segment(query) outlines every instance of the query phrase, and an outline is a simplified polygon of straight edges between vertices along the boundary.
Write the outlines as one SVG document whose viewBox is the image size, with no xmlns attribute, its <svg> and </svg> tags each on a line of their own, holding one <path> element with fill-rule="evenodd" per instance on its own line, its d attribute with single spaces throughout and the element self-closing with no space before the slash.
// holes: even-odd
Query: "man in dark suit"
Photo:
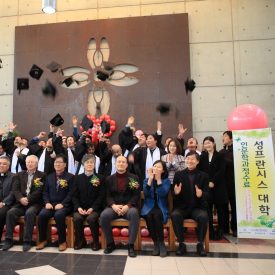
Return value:
<svg viewBox="0 0 275 275">
<path fill-rule="evenodd" d="M 208 225 L 207 201 L 208 199 L 208 187 L 209 179 L 207 174 L 201 171 L 196 168 L 199 162 L 199 155 L 194 151 L 190 151 L 186 157 L 186 165 L 187 169 L 177 172 L 176 172 L 173 183 L 174 207 L 171 217 L 174 230 L 178 240 L 179 244 L 178 250 L 175 252 L 179 256 L 186 254 L 186 246 L 184 242 L 184 235 L 183 220 L 189 218 L 194 219 L 198 224 L 197 233 L 198 237 L 197 252 L 200 256 L 206 256 L 206 253 L 203 244 Z"/>
<path fill-rule="evenodd" d="M 137 208 L 140 197 L 140 185 L 137 176 L 127 172 L 127 159 L 123 156 L 119 156 L 116 160 L 116 167 L 117 173 L 111 176 L 106 179 L 106 192 L 107 208 L 101 213 L 100 220 L 102 228 L 107 241 L 107 247 L 104 251 L 105 254 L 109 254 L 113 252 L 116 248 L 112 234 L 112 230 L 111 221 L 118 218 L 121 218 L 129 220 L 129 230 L 128 253 L 129 257 L 135 257 L 136 255 L 134 248 L 134 243 L 136 239 L 138 231 L 139 225 L 139 213 Z"/>
<path fill-rule="evenodd" d="M 15 174 L 9 172 L 10 163 L 10 159 L 6 156 L 0 156 L 0 242 L 2 235 L 4 226 L 6 222 L 6 215 L 8 211 L 14 203 L 15 201 L 14 196 L 12 191 L 12 187 L 14 183 L 15 179 Z"/>
<path fill-rule="evenodd" d="M 46 177 L 45 185 L 43 193 L 43 200 L 45 207 L 41 211 L 38 216 L 39 242 L 36 248 L 38 250 L 43 249 L 47 244 L 47 232 L 48 222 L 51 217 L 55 219 L 58 231 L 59 251 L 63 251 L 67 249 L 66 238 L 66 225 L 65 220 L 67 215 L 69 215 L 72 211 L 72 204 L 71 197 L 72 199 L 73 179 L 73 175 L 65 171 L 66 167 L 67 160 L 65 156 L 61 154 L 57 155 L 54 164 L 55 172 L 51 174 Z"/>
<path fill-rule="evenodd" d="M 16 204 L 8 211 L 6 219 L 6 231 L 5 242 L 2 250 L 9 250 L 13 245 L 13 231 L 17 221 L 20 216 L 24 216 L 25 221 L 23 241 L 23 251 L 27 251 L 31 249 L 32 234 L 35 223 L 37 213 L 41 210 L 42 206 L 42 197 L 43 183 L 45 174 L 37 170 L 38 160 L 37 156 L 33 155 L 29 155 L 26 159 L 26 163 L 27 171 L 23 171 L 18 173 L 15 179 L 13 187 L 13 193 L 16 199 Z"/>
<path fill-rule="evenodd" d="M 99 242 L 99 225 L 98 220 L 100 213 L 104 207 L 105 191 L 103 182 L 98 175 L 94 172 L 95 168 L 95 159 L 94 155 L 84 155 L 82 162 L 84 166 L 84 173 L 74 177 L 74 186 L 73 197 L 74 213 L 73 217 L 75 232 L 75 244 L 74 249 L 80 249 L 86 246 L 86 243 L 83 230 L 84 230 L 83 222 L 87 220 L 93 236 L 93 242 L 91 245 L 92 250 L 96 251 L 100 249 Z"/>
</svg>

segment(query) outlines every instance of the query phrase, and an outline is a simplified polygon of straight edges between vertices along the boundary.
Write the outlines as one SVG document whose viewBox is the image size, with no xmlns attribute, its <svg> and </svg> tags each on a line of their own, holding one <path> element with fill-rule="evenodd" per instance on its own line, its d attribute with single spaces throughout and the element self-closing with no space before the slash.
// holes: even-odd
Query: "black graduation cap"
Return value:
<svg viewBox="0 0 275 275">
<path fill-rule="evenodd" d="M 107 62 L 103 61 L 103 65 L 104 69 L 108 71 L 112 71 L 115 65 L 116 64 L 110 63 L 112 62 Z"/>
<path fill-rule="evenodd" d="M 95 73 L 97 74 L 97 78 L 102 81 L 106 81 L 109 77 L 109 74 L 103 71 L 99 70 Z"/>
<path fill-rule="evenodd" d="M 161 115 L 165 115 L 169 114 L 171 106 L 169 105 L 171 104 L 165 103 L 160 103 L 156 108 L 156 110 L 160 112 Z"/>
<path fill-rule="evenodd" d="M 105 120 L 104 119 L 101 123 L 101 127 L 102 131 L 103 134 L 108 133 L 110 130 L 110 124 Z"/>
<path fill-rule="evenodd" d="M 85 115 L 82 119 L 81 125 L 85 131 L 86 131 L 92 128 L 93 126 L 93 121 L 92 121 Z"/>
<path fill-rule="evenodd" d="M 51 125 L 58 127 L 62 125 L 64 122 L 64 120 L 59 113 L 53 117 L 50 121 Z"/>
<path fill-rule="evenodd" d="M 29 75 L 33 78 L 39 80 L 43 73 L 43 70 L 41 68 L 34 64 L 30 70 Z"/>
<path fill-rule="evenodd" d="M 191 81 L 188 77 L 187 80 L 185 82 L 185 86 L 186 94 L 188 94 L 188 92 L 191 92 L 196 88 L 196 84 L 194 80 L 192 78 Z"/>
<path fill-rule="evenodd" d="M 52 73 L 53 73 L 57 72 L 61 67 L 61 65 L 54 61 L 53 61 L 46 66 Z"/>
<path fill-rule="evenodd" d="M 18 89 L 20 95 L 21 91 L 22 90 L 28 90 L 29 88 L 29 79 L 27 78 L 18 78 L 17 81 L 17 91 Z"/>
<path fill-rule="evenodd" d="M 65 80 L 63 80 L 62 84 L 65 84 L 67 88 L 68 87 L 73 83 L 73 81 L 72 77 L 70 77 L 66 78 Z"/>
<path fill-rule="evenodd" d="M 42 88 L 42 92 L 44 96 L 50 96 L 54 98 L 55 98 L 55 97 L 57 93 L 56 87 L 47 79 L 46 80 L 44 87 Z"/>
</svg>

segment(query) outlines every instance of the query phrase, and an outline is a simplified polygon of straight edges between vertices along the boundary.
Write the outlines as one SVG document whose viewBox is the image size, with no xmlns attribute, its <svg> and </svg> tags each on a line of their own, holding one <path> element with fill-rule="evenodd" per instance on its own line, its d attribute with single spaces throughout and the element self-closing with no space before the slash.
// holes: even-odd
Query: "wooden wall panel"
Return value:
<svg viewBox="0 0 275 275">
<path fill-rule="evenodd" d="M 189 130 L 190 135 L 192 130 L 192 115 L 191 96 L 185 93 L 184 82 L 190 74 L 189 43 L 188 32 L 188 14 L 178 14 L 176 15 L 168 15 L 101 20 L 16 27 L 15 50 L 15 85 L 17 77 L 27 77 L 33 63 L 43 68 L 44 72 L 40 80 L 30 79 L 30 89 L 19 94 L 17 90 L 14 91 L 14 121 L 18 126 L 20 132 L 26 137 L 30 137 L 42 130 L 48 130 L 50 120 L 58 111 L 65 120 L 64 128 L 67 133 L 71 133 L 70 117 L 75 114 L 80 118 L 87 113 L 87 103 L 89 90 L 91 90 L 93 81 L 89 86 L 73 90 L 66 89 L 58 85 L 59 77 L 47 70 L 45 66 L 54 60 L 64 67 L 78 66 L 91 70 L 90 78 L 92 81 L 94 72 L 86 59 L 88 40 L 94 36 L 98 42 L 103 37 L 107 38 L 110 48 L 110 61 L 115 64 L 126 63 L 137 65 L 140 70 L 135 75 L 139 78 L 139 82 L 133 86 L 125 87 L 118 87 L 105 83 L 105 88 L 110 92 L 111 102 L 109 114 L 117 121 L 118 129 L 123 128 L 129 115 L 135 115 L 137 128 L 150 132 L 155 131 L 156 120 L 162 120 L 164 136 L 176 134 L 178 122 L 183 123 Z M 58 95 L 54 100 L 43 96 L 41 89 L 46 78 L 57 85 Z M 171 103 L 172 107 L 170 114 L 162 117 L 155 109 L 160 102 L 166 102 Z M 117 131 L 114 138 L 118 135 Z"/>
</svg>

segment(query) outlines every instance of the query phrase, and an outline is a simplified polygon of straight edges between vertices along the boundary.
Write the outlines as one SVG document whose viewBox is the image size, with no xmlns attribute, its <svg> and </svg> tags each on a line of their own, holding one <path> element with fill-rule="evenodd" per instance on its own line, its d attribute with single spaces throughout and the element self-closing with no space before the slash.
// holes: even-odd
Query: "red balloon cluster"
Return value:
<svg viewBox="0 0 275 275">
<path fill-rule="evenodd" d="M 91 232 L 90 227 L 85 227 L 84 230 L 84 235 L 87 236 L 91 236 Z"/>
<path fill-rule="evenodd" d="M 96 117 L 91 115 L 87 115 L 87 118 L 93 122 L 93 127 L 90 129 L 88 129 L 87 134 L 93 137 L 92 138 L 93 143 L 97 144 L 99 139 L 99 136 L 102 135 L 106 137 L 111 137 L 116 130 L 116 121 L 111 119 L 112 118 L 108 115 L 101 115 L 100 118 L 96 118 Z M 79 130 L 84 131 L 83 127 L 81 125 Z M 103 124 L 105 125 L 103 128 Z M 105 131 L 108 130 L 107 132 Z"/>
</svg>

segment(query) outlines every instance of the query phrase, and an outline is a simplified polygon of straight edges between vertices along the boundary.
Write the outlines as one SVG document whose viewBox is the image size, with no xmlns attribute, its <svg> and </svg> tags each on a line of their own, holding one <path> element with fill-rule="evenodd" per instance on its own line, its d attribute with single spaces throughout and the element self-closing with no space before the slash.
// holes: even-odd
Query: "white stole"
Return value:
<svg viewBox="0 0 275 275">
<path fill-rule="evenodd" d="M 156 147 L 155 150 L 154 150 L 152 155 L 151 156 L 151 152 L 149 148 L 147 148 L 146 166 L 145 169 L 145 178 L 148 178 L 148 175 L 147 170 L 152 167 L 153 167 L 153 163 L 158 160 L 160 160 L 160 151 L 158 147 Z"/>
<path fill-rule="evenodd" d="M 17 161 L 18 163 L 18 157 L 16 153 L 19 152 L 20 154 L 27 155 L 29 151 L 29 149 L 28 148 L 24 148 L 21 152 L 20 148 L 16 148 L 14 152 L 12 157 L 11 172 L 14 173 L 21 172 L 22 170 L 22 168 L 20 164 L 18 164 L 18 171 L 16 171 Z"/>
<path fill-rule="evenodd" d="M 68 153 L 68 172 L 74 175 L 75 175 L 76 170 L 74 157 L 72 152 L 70 148 L 67 149 Z"/>
<path fill-rule="evenodd" d="M 43 172 L 44 172 L 45 166 L 45 161 L 46 151 L 47 149 L 45 148 L 42 153 L 39 159 L 38 164 L 38 169 L 36 170 Z"/>
<path fill-rule="evenodd" d="M 116 159 L 113 155 L 112 157 L 112 161 L 111 159 L 112 164 L 111 175 L 112 175 L 116 173 L 116 167 L 115 162 L 116 164 Z"/>
</svg>

